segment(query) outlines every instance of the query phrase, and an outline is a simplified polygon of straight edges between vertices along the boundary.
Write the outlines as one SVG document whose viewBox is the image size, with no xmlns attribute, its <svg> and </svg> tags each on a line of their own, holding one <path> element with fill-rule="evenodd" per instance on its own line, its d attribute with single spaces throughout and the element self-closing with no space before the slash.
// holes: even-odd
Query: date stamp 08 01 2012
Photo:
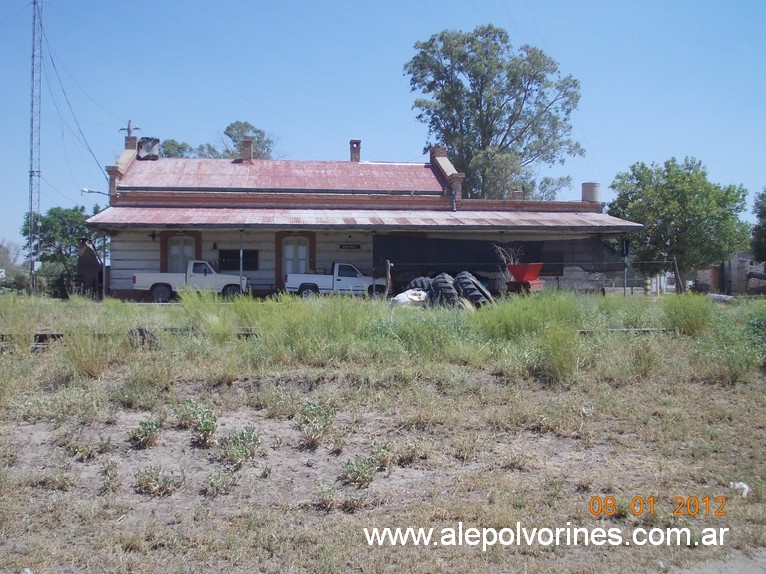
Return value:
<svg viewBox="0 0 766 574">
<path fill-rule="evenodd" d="M 625 515 L 629 513 L 635 516 L 647 514 L 652 515 L 658 514 L 655 504 L 655 499 L 652 495 L 647 497 L 633 496 L 626 508 L 624 502 L 619 502 L 612 496 L 594 496 L 590 498 L 589 509 L 592 515 L 596 516 L 605 515 L 603 516 Z M 714 498 L 692 496 L 686 497 L 677 495 L 673 500 L 673 508 L 671 512 L 663 512 L 662 515 L 683 516 L 725 516 L 726 497 L 718 496 Z"/>
</svg>

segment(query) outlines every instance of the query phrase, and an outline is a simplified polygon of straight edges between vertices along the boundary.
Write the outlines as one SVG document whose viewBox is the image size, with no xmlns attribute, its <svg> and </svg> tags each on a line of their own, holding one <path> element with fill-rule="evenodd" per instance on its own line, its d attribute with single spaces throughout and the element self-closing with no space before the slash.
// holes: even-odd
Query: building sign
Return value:
<svg viewBox="0 0 766 574">
<path fill-rule="evenodd" d="M 340 244 L 340 249 L 347 250 L 356 250 L 361 249 L 361 245 L 359 244 Z"/>
</svg>

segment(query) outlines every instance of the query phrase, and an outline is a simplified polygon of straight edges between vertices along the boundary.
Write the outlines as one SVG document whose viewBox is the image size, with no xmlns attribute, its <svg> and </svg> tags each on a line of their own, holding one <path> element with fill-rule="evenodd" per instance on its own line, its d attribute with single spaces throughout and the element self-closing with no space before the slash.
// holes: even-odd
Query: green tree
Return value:
<svg viewBox="0 0 766 574">
<path fill-rule="evenodd" d="M 19 233 L 26 239 L 25 248 L 29 254 L 35 252 L 39 254 L 39 260 L 44 263 L 57 264 L 52 267 L 60 266 L 69 276 L 74 273 L 77 261 L 77 249 L 80 238 L 91 237 L 91 231 L 87 228 L 86 221 L 88 217 L 85 206 L 76 206 L 71 208 L 53 207 L 40 217 L 40 240 L 39 245 L 30 245 L 29 227 L 30 213 L 25 214 L 24 223 Z M 93 244 L 100 250 L 103 246 L 103 238 L 98 238 Z M 93 211 L 95 215 L 99 210 L 99 206 L 94 206 Z"/>
<path fill-rule="evenodd" d="M 246 138 L 251 138 L 253 142 L 253 159 L 271 159 L 277 141 L 267 136 L 266 132 L 257 128 L 248 122 L 236 121 L 228 125 L 222 134 L 219 146 L 210 143 L 200 144 L 196 148 L 184 142 L 179 142 L 173 139 L 165 140 L 161 143 L 160 153 L 163 157 L 178 158 L 203 158 L 214 159 L 239 157 L 241 143 Z"/>
<path fill-rule="evenodd" d="M 435 143 L 446 145 L 456 170 L 466 173 L 465 188 L 471 198 L 507 198 L 512 190 L 525 189 L 535 193 L 534 167 L 564 163 L 566 156 L 583 155 L 584 149 L 571 138 L 570 116 L 579 103 L 579 82 L 571 76 L 561 77 L 557 62 L 538 49 L 525 44 L 514 52 L 506 31 L 491 25 L 484 25 L 469 33 L 446 30 L 432 36 L 428 41 L 415 43 L 416 54 L 403 68 L 409 74 L 411 91 L 418 91 L 426 97 L 416 99 L 413 107 L 419 111 L 417 118 L 428 125 L 429 137 L 426 148 Z M 568 185 L 568 179 L 545 181 L 546 194 L 551 194 L 553 184 Z"/>
<path fill-rule="evenodd" d="M 766 261 L 766 188 L 763 188 L 762 191 L 755 196 L 754 207 L 753 212 L 756 217 L 756 222 L 752 230 L 751 243 L 751 247 L 754 258 L 759 261 Z"/>
<path fill-rule="evenodd" d="M 5 269 L 6 273 L 20 269 L 20 259 L 22 252 L 21 246 L 11 241 L 0 239 L 0 269 Z"/>
<path fill-rule="evenodd" d="M 162 157 L 173 158 L 187 158 L 196 157 L 195 151 L 189 144 L 172 139 L 162 140 L 160 147 L 160 154 Z"/>
<path fill-rule="evenodd" d="M 645 228 L 631 242 L 632 257 L 637 260 L 642 271 L 649 274 L 672 269 L 676 270 L 676 284 L 684 291 L 686 273 L 725 260 L 737 249 L 747 245 L 749 230 L 747 224 L 738 218 L 745 208 L 746 189 L 741 186 L 713 184 L 709 181 L 704 166 L 694 158 L 686 158 L 681 165 L 673 158 L 661 165 L 636 163 L 626 172 L 617 174 L 610 187 L 617 193 L 617 198 L 608 205 L 608 214 L 642 224 Z"/>
</svg>

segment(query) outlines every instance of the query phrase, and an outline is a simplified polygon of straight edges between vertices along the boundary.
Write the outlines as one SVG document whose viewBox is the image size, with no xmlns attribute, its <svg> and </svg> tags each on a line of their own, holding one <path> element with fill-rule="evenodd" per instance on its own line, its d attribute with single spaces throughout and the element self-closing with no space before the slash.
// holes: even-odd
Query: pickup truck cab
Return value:
<svg viewBox="0 0 766 574">
<path fill-rule="evenodd" d="M 138 273 L 133 275 L 133 289 L 150 294 L 155 302 L 167 302 L 179 289 L 188 288 L 203 290 L 212 290 L 226 297 L 230 297 L 248 291 L 247 277 L 235 275 L 217 273 L 208 261 L 193 260 L 188 262 L 186 273 Z"/>
<path fill-rule="evenodd" d="M 304 297 L 308 297 L 320 294 L 339 293 L 366 296 L 381 296 L 385 290 L 385 279 L 381 278 L 375 279 L 364 275 L 353 265 L 345 263 L 333 263 L 332 274 L 285 274 L 285 289 L 290 292 Z"/>
</svg>

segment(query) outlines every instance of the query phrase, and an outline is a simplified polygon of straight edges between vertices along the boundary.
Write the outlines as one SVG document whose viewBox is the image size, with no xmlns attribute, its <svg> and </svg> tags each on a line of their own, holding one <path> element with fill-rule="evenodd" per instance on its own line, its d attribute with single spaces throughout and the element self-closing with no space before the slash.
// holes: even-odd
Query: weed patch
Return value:
<svg viewBox="0 0 766 574">
<path fill-rule="evenodd" d="M 222 437 L 218 442 L 222 452 L 222 458 L 229 468 L 233 470 L 238 470 L 245 463 L 254 458 L 261 443 L 261 436 L 254 427 L 246 427 L 241 430 Z"/>
<path fill-rule="evenodd" d="M 153 465 L 137 471 L 135 475 L 136 482 L 135 489 L 137 493 L 160 497 L 169 496 L 183 486 L 185 482 L 185 475 L 183 470 L 173 470 L 167 471 L 160 465 Z"/>
</svg>

